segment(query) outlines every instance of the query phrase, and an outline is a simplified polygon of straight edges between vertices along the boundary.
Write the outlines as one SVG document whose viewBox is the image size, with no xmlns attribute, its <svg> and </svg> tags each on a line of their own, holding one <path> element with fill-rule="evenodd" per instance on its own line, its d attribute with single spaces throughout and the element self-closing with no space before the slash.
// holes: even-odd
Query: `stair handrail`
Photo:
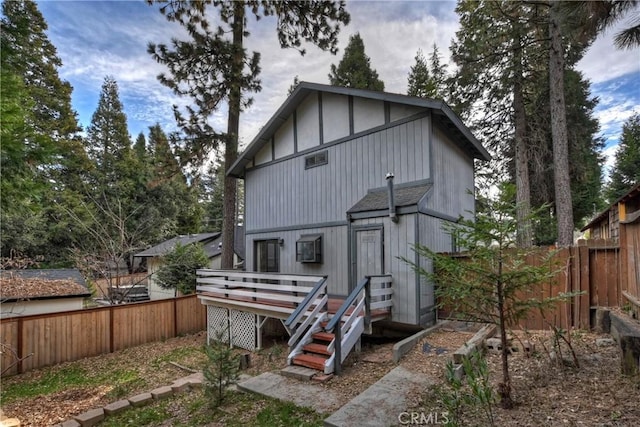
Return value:
<svg viewBox="0 0 640 427">
<path fill-rule="evenodd" d="M 317 282 L 313 288 L 306 296 L 303 300 L 293 312 L 286 320 L 283 325 L 289 330 L 292 326 L 297 324 L 304 315 L 316 301 L 317 298 L 326 287 L 326 283 L 328 276 L 323 276 L 323 278 Z"/>
<path fill-rule="evenodd" d="M 338 376 L 341 372 L 342 356 L 342 328 L 340 325 L 343 317 L 351 305 L 355 302 L 364 289 L 365 293 L 365 324 L 370 323 L 370 311 L 369 307 L 370 303 L 370 276 L 365 276 L 358 284 L 343 303 L 338 311 L 337 311 L 324 329 L 328 331 L 333 331 L 334 337 L 334 371 Z M 357 313 L 352 313 L 352 315 L 357 315 Z"/>
</svg>

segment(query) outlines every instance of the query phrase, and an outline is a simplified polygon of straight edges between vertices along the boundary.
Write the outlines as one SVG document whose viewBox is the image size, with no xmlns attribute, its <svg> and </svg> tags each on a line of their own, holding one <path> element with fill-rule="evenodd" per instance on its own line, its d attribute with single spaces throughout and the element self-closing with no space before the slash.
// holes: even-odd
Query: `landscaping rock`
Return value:
<svg viewBox="0 0 640 427">
<path fill-rule="evenodd" d="M 615 340 L 612 338 L 599 338 L 595 340 L 597 347 L 606 347 L 611 346 L 615 344 Z"/>
<path fill-rule="evenodd" d="M 454 367 L 453 371 L 454 375 L 454 378 L 458 380 L 462 380 L 463 379 L 465 375 L 464 366 L 461 364 L 455 364 Z"/>
<path fill-rule="evenodd" d="M 81 424 L 76 421 L 75 419 L 70 419 L 72 420 L 67 420 L 60 424 L 61 427 L 81 427 Z"/>
<path fill-rule="evenodd" d="M 611 327 L 610 309 L 600 307 L 596 309 L 594 331 L 598 333 L 610 333 Z"/>
<path fill-rule="evenodd" d="M 154 389 L 150 392 L 153 398 L 154 399 L 158 400 L 163 399 L 169 397 L 173 394 L 173 389 L 169 386 L 165 386 Z"/>
<path fill-rule="evenodd" d="M 0 427 L 20 427 L 21 423 L 19 419 L 15 418 L 6 418 L 6 417 L 0 421 Z"/>
<path fill-rule="evenodd" d="M 132 397 L 128 399 L 132 406 L 137 407 L 143 406 L 149 403 L 153 400 L 151 393 L 143 393 Z"/>
<path fill-rule="evenodd" d="M 103 408 L 106 415 L 110 415 L 118 413 L 123 411 L 127 409 L 131 406 L 129 401 L 124 399 L 112 403 L 107 405 Z"/>
<path fill-rule="evenodd" d="M 77 422 L 79 422 L 82 427 L 89 427 L 93 426 L 97 424 L 105 418 L 105 414 L 103 408 L 95 409 L 86 412 L 74 417 Z"/>
<path fill-rule="evenodd" d="M 174 393 L 176 393 L 183 392 L 189 389 L 190 385 L 190 381 L 186 379 L 182 378 L 183 379 L 176 380 L 171 386 L 172 389 Z"/>
</svg>

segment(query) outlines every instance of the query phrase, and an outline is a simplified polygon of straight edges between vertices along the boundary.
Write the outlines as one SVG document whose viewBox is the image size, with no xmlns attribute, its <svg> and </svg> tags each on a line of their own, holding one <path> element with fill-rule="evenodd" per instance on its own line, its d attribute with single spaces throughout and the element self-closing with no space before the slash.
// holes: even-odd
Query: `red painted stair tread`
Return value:
<svg viewBox="0 0 640 427">
<path fill-rule="evenodd" d="M 315 343 L 304 345 L 303 350 L 307 352 L 325 355 L 330 356 L 332 353 L 327 349 L 327 345 Z"/>
<path fill-rule="evenodd" d="M 312 335 L 312 338 L 317 340 L 320 341 L 326 341 L 330 342 L 334 340 L 334 334 L 325 332 L 317 332 Z"/>
<path fill-rule="evenodd" d="M 320 356 L 316 356 L 308 354 L 303 354 L 301 355 L 295 356 L 293 360 L 293 364 L 319 370 L 324 371 L 324 366 L 327 359 Z"/>
</svg>

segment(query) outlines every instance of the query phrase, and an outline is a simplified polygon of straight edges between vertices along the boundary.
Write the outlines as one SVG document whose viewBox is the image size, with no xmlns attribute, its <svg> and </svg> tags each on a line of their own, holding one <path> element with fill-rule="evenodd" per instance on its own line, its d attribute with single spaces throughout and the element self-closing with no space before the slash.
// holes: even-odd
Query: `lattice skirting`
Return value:
<svg viewBox="0 0 640 427">
<path fill-rule="evenodd" d="M 208 341 L 213 340 L 229 343 L 233 346 L 253 351 L 261 347 L 261 323 L 262 317 L 255 314 L 207 305 L 207 325 Z"/>
</svg>

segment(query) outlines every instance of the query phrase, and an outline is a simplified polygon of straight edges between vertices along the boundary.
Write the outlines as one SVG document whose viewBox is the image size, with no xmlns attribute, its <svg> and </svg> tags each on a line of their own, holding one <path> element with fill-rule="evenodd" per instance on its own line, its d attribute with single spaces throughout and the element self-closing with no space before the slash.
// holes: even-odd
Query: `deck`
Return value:
<svg viewBox="0 0 640 427">
<path fill-rule="evenodd" d="M 342 298 L 328 297 L 326 276 L 313 276 L 198 269 L 197 292 L 201 303 L 207 305 L 208 337 L 215 339 L 220 335 L 233 345 L 252 350 L 261 348 L 262 328 L 268 318 L 280 320 L 290 335 L 288 343 L 290 350 L 289 363 L 310 367 L 329 373 L 340 369 L 340 364 L 358 341 L 362 333 L 371 332 L 371 324 L 376 321 L 389 318 L 392 306 L 392 276 L 365 277 L 349 296 Z"/>
</svg>

